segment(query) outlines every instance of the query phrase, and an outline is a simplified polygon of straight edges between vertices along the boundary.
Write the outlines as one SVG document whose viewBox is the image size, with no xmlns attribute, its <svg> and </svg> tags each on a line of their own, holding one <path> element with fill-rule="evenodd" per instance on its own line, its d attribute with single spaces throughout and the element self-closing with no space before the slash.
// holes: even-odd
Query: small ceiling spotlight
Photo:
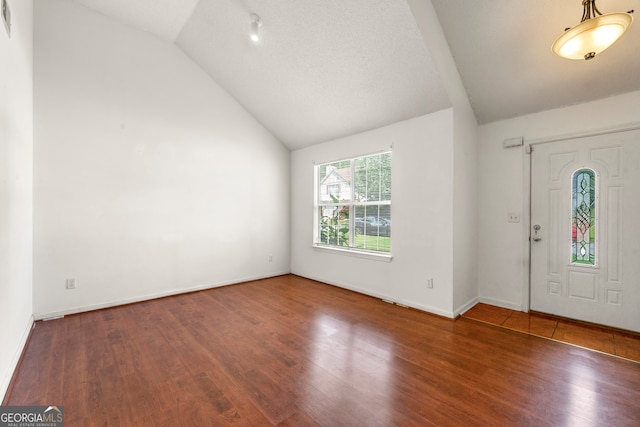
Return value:
<svg viewBox="0 0 640 427">
<path fill-rule="evenodd" d="M 257 15 L 255 14 L 251 14 L 251 28 L 250 37 L 252 41 L 252 42 L 257 43 L 260 41 L 260 27 L 262 26 L 262 22 L 261 18 Z"/>
<path fill-rule="evenodd" d="M 633 11 L 602 14 L 597 8 L 594 0 L 582 0 L 583 8 L 583 14 L 581 22 L 572 28 L 567 28 L 555 41 L 552 46 L 553 52 L 559 56 L 569 59 L 580 60 L 589 60 L 612 45 L 629 27 L 633 20 L 632 15 Z"/>
</svg>

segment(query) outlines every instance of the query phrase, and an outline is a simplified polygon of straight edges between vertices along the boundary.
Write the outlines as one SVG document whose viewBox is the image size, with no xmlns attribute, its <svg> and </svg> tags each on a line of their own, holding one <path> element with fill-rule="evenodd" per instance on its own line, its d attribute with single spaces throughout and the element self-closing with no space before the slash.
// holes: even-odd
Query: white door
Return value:
<svg viewBox="0 0 640 427">
<path fill-rule="evenodd" d="M 640 332 L 640 129 L 557 142 L 534 145 L 532 154 L 531 185 L 531 310 Z"/>
</svg>

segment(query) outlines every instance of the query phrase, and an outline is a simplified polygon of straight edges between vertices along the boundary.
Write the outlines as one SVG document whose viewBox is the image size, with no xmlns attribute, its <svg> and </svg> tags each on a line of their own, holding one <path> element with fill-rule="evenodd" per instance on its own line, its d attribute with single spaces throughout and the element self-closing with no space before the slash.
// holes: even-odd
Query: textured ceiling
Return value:
<svg viewBox="0 0 640 427">
<path fill-rule="evenodd" d="M 174 41 L 191 15 L 199 0 L 74 0 L 103 14 L 145 31 L 149 32 L 168 41 Z"/>
<path fill-rule="evenodd" d="M 551 51 L 550 46 L 566 27 L 574 27 L 582 17 L 582 0 L 546 0 L 526 1 L 504 0 L 432 0 L 478 121 L 484 123 L 602 98 L 640 89 L 640 6 L 639 0 L 601 0 L 596 3 L 602 13 L 623 12 L 636 8 L 635 22 L 627 32 L 616 44 L 589 61 L 573 61 L 557 57 Z"/>
<path fill-rule="evenodd" d="M 116 0 L 74 0 L 84 5 L 125 23 L 172 41 L 206 71 L 250 113 L 291 150 L 372 129 L 450 107 L 450 103 L 414 18 L 405 0 Z M 262 40 L 257 46 L 249 40 L 251 13 L 259 14 L 264 22 L 261 28 Z"/>
<path fill-rule="evenodd" d="M 294 149 L 352 134 L 450 107 L 451 103 L 406 0 L 74 0 L 104 14 L 173 42 L 205 70 L 261 123 L 290 148 Z M 565 27 L 577 25 L 582 15 L 581 0 L 544 0 L 528 1 L 506 0 L 422 0 L 432 1 L 478 121 L 485 123 L 606 97 L 640 89 L 640 23 L 636 22 L 619 42 L 590 61 L 571 61 L 556 57 L 550 52 L 550 45 Z M 640 14 L 640 0 L 599 0 L 598 7 L 604 13 L 636 9 Z M 252 44 L 248 38 L 251 12 L 263 18 L 262 39 L 259 45 Z"/>
<path fill-rule="evenodd" d="M 415 21 L 405 0 L 271 0 L 255 1 L 253 9 L 235 0 L 202 0 L 175 43 L 200 65 L 283 143 L 293 149 L 368 130 L 442 109 L 450 105 Z M 262 19 L 262 40 L 258 46 L 249 41 L 250 12 L 256 12 Z"/>
</svg>

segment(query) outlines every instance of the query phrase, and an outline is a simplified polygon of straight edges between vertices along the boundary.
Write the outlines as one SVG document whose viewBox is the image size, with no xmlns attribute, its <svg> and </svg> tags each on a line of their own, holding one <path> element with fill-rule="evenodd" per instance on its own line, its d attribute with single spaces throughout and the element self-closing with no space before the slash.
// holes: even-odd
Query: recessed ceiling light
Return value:
<svg viewBox="0 0 640 427">
<path fill-rule="evenodd" d="M 260 27 L 262 26 L 262 22 L 261 18 L 257 15 L 252 13 L 251 18 L 252 22 L 251 23 L 251 27 L 250 38 L 252 42 L 256 43 L 260 42 Z"/>
</svg>

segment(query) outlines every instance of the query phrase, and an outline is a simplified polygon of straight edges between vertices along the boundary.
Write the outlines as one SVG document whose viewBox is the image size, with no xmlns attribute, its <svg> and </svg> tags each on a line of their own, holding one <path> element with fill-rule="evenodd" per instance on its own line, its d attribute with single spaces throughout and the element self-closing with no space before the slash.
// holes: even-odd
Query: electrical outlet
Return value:
<svg viewBox="0 0 640 427">
<path fill-rule="evenodd" d="M 433 278 L 429 278 L 431 279 L 428 279 L 427 284 L 427 288 L 433 288 Z"/>
<path fill-rule="evenodd" d="M 518 213 L 509 213 L 508 216 L 508 222 L 511 223 L 519 223 L 520 221 L 520 214 Z"/>
<path fill-rule="evenodd" d="M 76 287 L 75 279 L 66 279 L 66 289 L 70 290 L 71 289 L 75 289 Z"/>
<path fill-rule="evenodd" d="M 269 255 L 268 260 L 269 262 L 273 262 L 273 256 L 271 255 Z"/>
</svg>

